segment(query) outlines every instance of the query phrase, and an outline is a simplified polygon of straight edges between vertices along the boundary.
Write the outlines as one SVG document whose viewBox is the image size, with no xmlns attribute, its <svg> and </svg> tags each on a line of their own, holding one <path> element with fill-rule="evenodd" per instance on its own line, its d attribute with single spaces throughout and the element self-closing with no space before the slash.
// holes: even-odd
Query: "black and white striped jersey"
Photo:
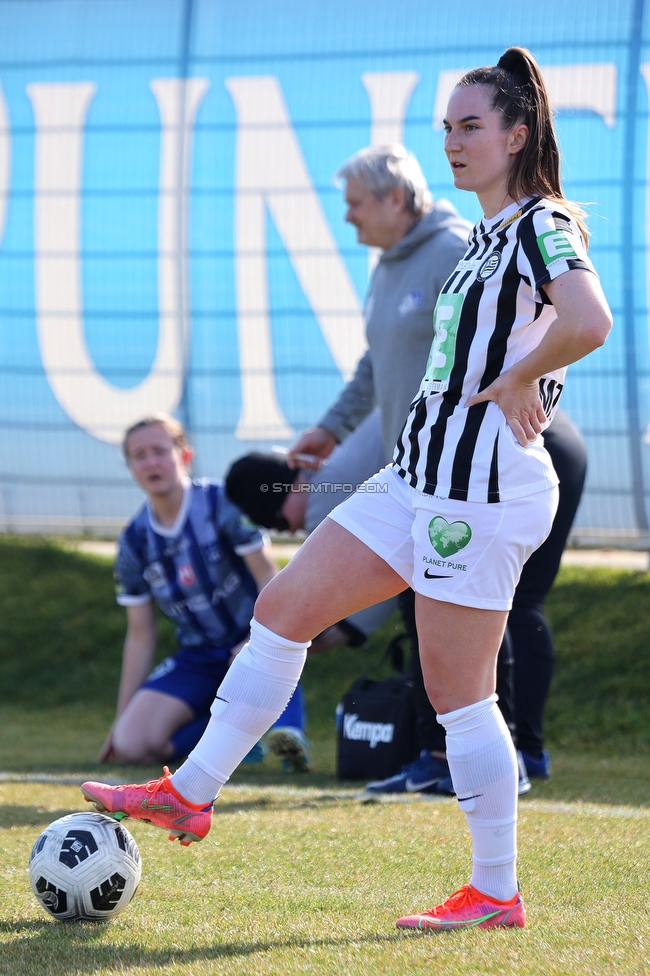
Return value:
<svg viewBox="0 0 650 976">
<path fill-rule="evenodd" d="M 393 460 L 397 472 L 415 489 L 426 494 L 478 502 L 497 502 L 534 493 L 558 483 L 541 437 L 522 449 L 499 408 L 493 401 L 465 408 L 466 399 L 482 390 L 537 346 L 557 315 L 542 286 L 572 268 L 594 271 L 577 223 L 563 207 L 545 199 L 535 198 L 513 204 L 492 219 L 479 221 L 470 235 L 468 250 L 442 289 L 434 313 L 434 336 L 426 372 L 398 442 Z M 565 367 L 543 376 L 538 384 L 549 423 L 559 400 L 565 373 Z"/>
</svg>

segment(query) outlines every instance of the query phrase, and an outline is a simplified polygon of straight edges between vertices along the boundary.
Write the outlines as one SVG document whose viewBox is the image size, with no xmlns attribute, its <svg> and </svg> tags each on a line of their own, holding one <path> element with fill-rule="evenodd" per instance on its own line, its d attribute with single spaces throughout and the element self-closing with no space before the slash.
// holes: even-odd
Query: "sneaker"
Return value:
<svg viewBox="0 0 650 976">
<path fill-rule="evenodd" d="M 169 770 L 165 765 L 163 777 L 140 785 L 130 785 L 112 786 L 96 782 L 84 782 L 81 789 L 86 801 L 93 803 L 97 810 L 119 820 L 130 817 L 150 823 L 169 831 L 169 840 L 179 839 L 182 846 L 188 846 L 193 841 L 201 841 L 211 828 L 213 801 L 206 805 L 188 803 L 173 787 Z"/>
<path fill-rule="evenodd" d="M 447 761 L 434 758 L 428 750 L 423 749 L 417 759 L 406 765 L 396 774 L 384 780 L 369 782 L 366 787 L 366 792 L 374 794 L 399 793 L 410 793 L 421 792 L 426 793 L 435 792 L 435 787 L 441 780 L 449 778 L 449 769 Z"/>
<path fill-rule="evenodd" d="M 525 761 L 521 752 L 517 749 L 518 775 L 518 796 L 524 795 L 530 791 L 532 787 L 531 783 L 526 771 Z M 455 792 L 452 782 L 451 777 L 448 776 L 444 779 L 440 780 L 432 791 L 440 795 L 451 796 L 455 796 Z"/>
<path fill-rule="evenodd" d="M 551 778 L 551 769 L 549 752 L 545 750 L 542 751 L 541 757 L 537 757 L 522 750 L 521 755 L 527 771 L 529 778 L 539 778 L 547 780 Z"/>
<path fill-rule="evenodd" d="M 268 752 L 268 747 L 261 740 L 256 743 L 242 760 L 242 764 L 258 764 L 263 762 Z"/>
<path fill-rule="evenodd" d="M 308 739 L 298 727 L 287 726 L 285 727 L 274 727 L 267 733 L 266 742 L 271 752 L 280 758 L 283 769 L 288 772 L 308 772 L 310 768 L 310 755 Z"/>
<path fill-rule="evenodd" d="M 475 927 L 483 928 L 500 927 L 525 927 L 526 915 L 523 901 L 519 892 L 509 901 L 500 901 L 483 894 L 469 884 L 464 886 L 453 894 L 442 904 L 416 915 L 402 917 L 397 920 L 397 928 L 433 931 L 449 931 L 455 929 Z"/>
<path fill-rule="evenodd" d="M 521 796 L 529 792 L 532 787 L 528 776 L 526 767 L 522 752 L 517 749 L 518 777 L 518 795 Z"/>
</svg>

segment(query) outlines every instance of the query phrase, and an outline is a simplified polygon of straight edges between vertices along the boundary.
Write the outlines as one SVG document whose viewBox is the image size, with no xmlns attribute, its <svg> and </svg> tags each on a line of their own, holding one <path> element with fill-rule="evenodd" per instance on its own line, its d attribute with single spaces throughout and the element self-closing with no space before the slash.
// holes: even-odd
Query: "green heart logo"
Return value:
<svg viewBox="0 0 650 976">
<path fill-rule="evenodd" d="M 472 533 L 470 526 L 465 522 L 460 520 L 449 523 L 443 516 L 436 516 L 429 522 L 428 531 L 431 544 L 437 553 L 444 559 L 454 555 L 467 546 L 471 539 Z"/>
</svg>

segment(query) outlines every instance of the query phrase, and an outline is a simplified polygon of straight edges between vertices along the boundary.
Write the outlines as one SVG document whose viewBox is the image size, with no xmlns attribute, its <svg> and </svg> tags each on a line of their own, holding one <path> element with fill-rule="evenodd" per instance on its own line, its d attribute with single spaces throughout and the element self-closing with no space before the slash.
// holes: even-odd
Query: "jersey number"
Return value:
<svg viewBox="0 0 650 976">
<path fill-rule="evenodd" d="M 464 298 L 463 294 L 440 294 L 434 312 L 434 337 L 431 347 L 424 379 L 430 392 L 443 392 L 448 389 L 451 370 L 453 366 L 459 321 Z"/>
<path fill-rule="evenodd" d="M 543 377 L 539 379 L 539 387 L 540 397 L 544 411 L 549 421 L 557 405 L 564 385 L 559 383 L 552 379 Z"/>
</svg>

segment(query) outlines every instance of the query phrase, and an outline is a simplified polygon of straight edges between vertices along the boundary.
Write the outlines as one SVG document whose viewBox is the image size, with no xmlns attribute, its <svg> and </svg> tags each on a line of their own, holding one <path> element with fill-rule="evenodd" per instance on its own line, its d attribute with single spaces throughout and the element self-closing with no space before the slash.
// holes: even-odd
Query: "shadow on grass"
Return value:
<svg viewBox="0 0 650 976">
<path fill-rule="evenodd" d="M 41 921 L 16 921 L 0 920 L 0 932 L 5 933 L 11 933 L 40 931 L 50 927 L 52 923 L 45 920 Z"/>
<path fill-rule="evenodd" d="M 105 933 L 107 923 L 14 922 L 0 920 L 0 931 L 8 934 L 25 932 L 26 936 L 5 944 L 0 961 L 0 971 L 15 976 L 37 972 L 45 976 L 50 973 L 87 974 L 91 969 L 119 961 L 120 968 L 180 966 L 227 958 L 244 958 L 285 949 L 335 949 L 355 945 L 385 945 L 400 941 L 404 936 L 398 932 L 387 934 L 368 933 L 354 938 L 330 938 L 312 939 L 296 938 L 251 942 L 231 942 L 182 950 L 176 949 L 149 950 L 137 945 L 123 945 L 112 943 L 91 944 Z"/>
<path fill-rule="evenodd" d="M 9 805 L 0 805 L 0 829 L 8 829 L 14 827 L 34 826 L 47 825 L 60 818 L 76 812 L 74 808 L 70 808 L 55 810 L 48 810 L 35 806 Z"/>
</svg>

